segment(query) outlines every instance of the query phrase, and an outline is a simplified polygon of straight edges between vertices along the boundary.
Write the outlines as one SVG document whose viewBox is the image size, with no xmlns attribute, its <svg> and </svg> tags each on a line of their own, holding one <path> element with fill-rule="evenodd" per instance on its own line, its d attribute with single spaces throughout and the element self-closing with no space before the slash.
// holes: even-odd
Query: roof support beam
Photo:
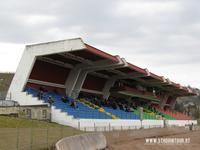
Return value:
<svg viewBox="0 0 200 150">
<path fill-rule="evenodd" d="M 68 96 L 72 96 L 73 98 L 77 98 L 79 94 L 88 73 L 97 71 L 98 70 L 103 70 L 111 68 L 112 69 L 117 68 L 126 67 L 127 63 L 126 63 L 125 59 L 121 59 L 118 55 L 117 59 L 120 60 L 117 63 L 112 61 L 106 60 L 95 62 L 94 61 L 93 65 L 81 64 L 76 65 L 76 67 L 72 70 L 71 71 L 69 76 L 67 80 L 65 86 L 66 84 L 66 93 Z"/>
<path fill-rule="evenodd" d="M 85 70 L 90 71 L 88 72 L 102 70 L 112 69 L 126 67 L 127 65 L 127 63 L 125 59 L 121 58 L 118 56 L 116 56 L 118 60 L 118 61 L 117 63 L 109 60 L 106 60 L 94 62 L 92 66 L 87 66 L 81 69 Z"/>
<path fill-rule="evenodd" d="M 116 81 L 116 79 L 114 78 L 110 78 L 112 79 L 107 80 L 106 85 L 105 83 L 104 87 L 102 91 L 104 100 L 105 99 L 108 99 L 110 95 L 110 91 L 111 87 L 113 87 Z"/>
<path fill-rule="evenodd" d="M 119 75 L 124 76 L 127 74 L 120 71 L 113 69 L 111 69 L 108 71 Z M 113 75 L 113 77 L 114 77 L 114 76 Z"/>
<path fill-rule="evenodd" d="M 81 62 L 85 64 L 91 65 L 94 63 L 91 61 L 78 56 L 76 56 L 70 53 L 66 53 L 62 54 L 58 54 L 68 59 L 70 59 Z"/>
<path fill-rule="evenodd" d="M 74 66 L 70 64 L 64 63 L 60 61 L 49 58 L 45 57 L 37 57 L 38 60 L 39 58 L 39 60 L 47 62 L 53 64 L 63 67 L 69 68 L 73 68 Z"/>
<path fill-rule="evenodd" d="M 170 108 L 173 109 L 174 109 L 176 102 L 177 97 L 172 97 L 170 104 Z"/>
<path fill-rule="evenodd" d="M 169 97 L 169 95 L 165 94 L 162 99 L 161 101 L 160 99 L 160 107 L 163 108 L 167 102 L 167 101 Z"/>
<path fill-rule="evenodd" d="M 90 74 L 97 76 L 102 78 L 109 79 L 109 76 L 99 73 L 95 72 L 91 72 Z"/>
<path fill-rule="evenodd" d="M 149 75 L 145 74 L 147 75 L 139 73 L 135 72 L 134 72 L 132 73 L 131 73 L 120 75 L 113 76 L 113 78 L 120 79 L 134 79 L 138 78 L 138 79 L 142 77 L 146 77 Z M 142 78 L 141 80 L 143 80 Z"/>
</svg>

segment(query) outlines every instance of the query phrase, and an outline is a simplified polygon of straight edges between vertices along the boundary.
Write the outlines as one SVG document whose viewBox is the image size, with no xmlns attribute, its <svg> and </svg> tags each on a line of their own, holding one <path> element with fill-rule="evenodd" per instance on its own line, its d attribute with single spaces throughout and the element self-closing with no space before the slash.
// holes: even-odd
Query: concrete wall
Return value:
<svg viewBox="0 0 200 150">
<path fill-rule="evenodd" d="M 107 131 L 116 130 L 133 129 L 146 128 L 163 128 L 164 126 L 164 120 L 142 120 L 144 121 L 136 120 L 123 120 L 101 119 L 81 119 L 76 122 L 78 124 L 73 127 L 77 127 L 81 130 L 88 131 Z M 192 124 L 197 125 L 197 120 L 166 120 L 166 125 L 169 126 L 184 126 L 194 123 Z"/>
<path fill-rule="evenodd" d="M 45 106 L 29 106 L 17 107 L 13 106 L 15 107 L 0 107 L 0 115 L 14 115 L 19 117 L 20 118 L 36 119 L 39 120 L 50 120 L 51 115 L 51 111 L 49 107 Z"/>
<path fill-rule="evenodd" d="M 0 107 L 0 115 L 6 115 L 19 114 L 19 107 Z"/>
<path fill-rule="evenodd" d="M 19 107 L 19 117 L 22 118 L 36 119 L 39 120 L 50 120 L 51 114 L 51 109 L 49 107 L 45 106 L 25 106 L 23 107 Z"/>
<path fill-rule="evenodd" d="M 77 122 L 79 123 L 78 127 L 82 130 L 91 131 L 107 131 L 116 130 L 133 129 L 146 128 L 163 127 L 164 127 L 164 123 L 163 120 L 142 120 L 144 121 L 137 120 L 133 120 L 123 119 L 125 120 L 117 119 L 116 120 L 110 119 L 81 119 Z"/>
<path fill-rule="evenodd" d="M 183 126 L 188 125 L 194 123 L 192 124 L 197 125 L 197 120 L 166 120 L 166 125 L 169 126 Z"/>
<path fill-rule="evenodd" d="M 56 143 L 56 150 L 100 150 L 105 149 L 107 145 L 105 135 L 104 137 L 103 133 L 89 133 L 91 134 L 86 134 L 73 136 L 64 138 L 60 140 Z"/>
</svg>

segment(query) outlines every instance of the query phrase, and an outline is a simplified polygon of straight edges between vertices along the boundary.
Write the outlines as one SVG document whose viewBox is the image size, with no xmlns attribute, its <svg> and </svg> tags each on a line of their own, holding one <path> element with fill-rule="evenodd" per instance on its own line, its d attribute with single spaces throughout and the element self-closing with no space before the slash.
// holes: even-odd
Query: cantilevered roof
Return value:
<svg viewBox="0 0 200 150">
<path fill-rule="evenodd" d="M 112 69 L 113 68 L 107 68 L 95 71 L 96 74 L 101 74 L 105 77 L 110 78 L 114 77 L 118 77 L 118 79 L 125 79 L 127 78 L 136 80 L 142 84 L 148 87 L 155 87 L 161 90 L 173 93 L 174 94 L 180 96 L 185 96 L 196 95 L 196 94 L 193 90 L 186 87 L 180 85 L 180 84 L 173 82 L 168 79 L 164 77 L 151 72 L 147 69 L 141 68 L 129 62 L 128 61 L 126 66 L 124 66 L 120 67 Z M 66 52 L 42 56 L 41 57 L 59 62 L 66 64 L 68 64 L 72 67 L 78 64 L 83 63 L 90 65 L 94 65 L 92 64 L 98 61 L 107 60 L 108 60 L 112 62 L 117 62 L 119 61 L 118 57 L 98 49 L 88 44 L 84 43 L 85 47 L 86 48 L 83 48 Z"/>
<path fill-rule="evenodd" d="M 160 87 L 163 90 L 165 90 L 181 96 L 185 96 L 196 95 L 196 93 L 192 91 L 193 90 L 186 87 L 182 86 L 179 84 L 171 81 L 162 76 L 157 75 L 154 73 L 147 71 L 149 70 L 145 68 L 145 69 L 139 67 L 129 62 L 128 61 L 128 65 L 129 66 L 115 69 L 126 74 L 131 73 L 133 73 L 133 78 L 134 76 L 134 72 L 141 74 L 141 76 L 142 77 L 138 77 L 138 81 L 140 81 L 147 85 Z M 102 51 L 87 44 L 86 43 L 86 47 L 92 51 L 96 54 L 103 56 L 109 59 L 116 60 L 115 58 L 116 57 L 112 55 Z M 106 71 L 109 72 L 109 70 Z M 103 72 L 102 70 L 101 74 Z M 144 76 L 142 76 L 143 73 Z"/>
</svg>

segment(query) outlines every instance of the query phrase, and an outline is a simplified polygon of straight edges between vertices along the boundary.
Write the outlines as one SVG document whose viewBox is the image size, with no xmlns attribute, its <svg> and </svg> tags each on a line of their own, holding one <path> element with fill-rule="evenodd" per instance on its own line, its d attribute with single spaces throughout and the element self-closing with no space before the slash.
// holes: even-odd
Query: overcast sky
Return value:
<svg viewBox="0 0 200 150">
<path fill-rule="evenodd" d="M 112 54 L 120 55 L 130 62 L 143 68 L 147 68 L 152 72 L 166 77 L 175 82 L 200 88 L 200 24 L 200 0 L 97 0 L 11 0 L 1 1 L 0 8 L 0 72 L 15 72 L 25 46 L 27 44 L 63 39 L 78 37 L 82 37 L 85 42 Z"/>
</svg>

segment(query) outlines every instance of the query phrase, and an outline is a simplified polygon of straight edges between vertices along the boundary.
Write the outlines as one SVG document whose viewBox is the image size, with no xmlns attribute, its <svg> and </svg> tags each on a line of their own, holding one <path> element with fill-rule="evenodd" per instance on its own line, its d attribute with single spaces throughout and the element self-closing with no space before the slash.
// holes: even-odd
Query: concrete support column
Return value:
<svg viewBox="0 0 200 150">
<path fill-rule="evenodd" d="M 65 83 L 66 90 L 66 94 L 67 96 L 71 96 L 72 92 L 79 77 L 81 70 L 80 68 L 76 67 L 75 68 L 71 70 L 67 79 Z"/>
<path fill-rule="evenodd" d="M 176 97 L 173 97 L 170 103 L 170 108 L 173 109 L 174 109 L 176 102 Z"/>
<path fill-rule="evenodd" d="M 67 79 L 65 84 L 66 88 L 66 95 L 75 98 L 77 98 L 87 75 L 90 72 L 94 72 L 99 70 L 103 70 L 111 68 L 111 69 L 125 67 L 128 65 L 125 59 L 121 58 L 118 56 L 116 56 L 118 60 L 118 62 L 114 62 L 110 60 L 104 60 L 98 61 L 94 63 L 91 65 L 82 64 L 78 65 L 73 69 L 71 71 Z M 107 95 L 109 95 L 108 93 Z"/>
<path fill-rule="evenodd" d="M 72 97 L 75 99 L 79 97 L 78 96 L 81 90 L 87 76 L 88 72 L 86 71 L 81 71 L 75 85 L 72 91 L 71 96 Z"/>
<path fill-rule="evenodd" d="M 104 86 L 103 91 L 102 89 L 103 97 L 104 99 L 108 99 L 110 95 L 110 89 L 113 85 L 114 87 L 114 84 L 116 80 L 115 78 L 110 78 L 112 79 L 108 79 Z"/>
<path fill-rule="evenodd" d="M 15 74 L 12 81 L 8 91 L 7 94 L 8 98 L 10 93 L 11 94 L 13 95 L 12 99 L 15 99 L 15 94 L 18 92 L 22 92 L 24 90 L 24 86 L 25 87 L 31 72 L 34 64 L 36 60 L 36 56 L 33 55 L 28 49 L 27 47 L 24 51 L 22 58 L 20 61 L 19 65 Z"/>
<path fill-rule="evenodd" d="M 169 95 L 164 95 L 162 100 L 160 102 L 160 107 L 163 108 L 167 102 L 167 101 L 169 97 Z"/>
</svg>

